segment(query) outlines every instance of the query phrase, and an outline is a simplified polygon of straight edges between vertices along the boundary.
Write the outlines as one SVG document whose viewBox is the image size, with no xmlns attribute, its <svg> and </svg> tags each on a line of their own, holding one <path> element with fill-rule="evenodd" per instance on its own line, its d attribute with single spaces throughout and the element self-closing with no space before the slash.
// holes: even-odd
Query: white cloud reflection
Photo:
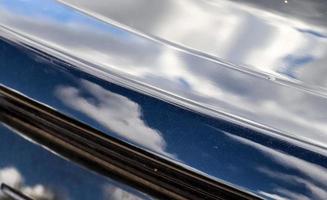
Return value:
<svg viewBox="0 0 327 200">
<path fill-rule="evenodd" d="M 325 189 L 327 186 L 327 184 L 319 182 L 317 183 L 314 182 L 300 177 L 284 173 L 273 171 L 273 169 L 262 168 L 258 168 L 259 171 L 268 176 L 271 178 L 279 180 L 286 183 L 291 186 L 294 185 L 300 187 L 304 187 L 309 193 L 311 197 L 307 197 L 307 199 L 311 199 L 324 200 L 327 196 L 327 192 Z M 283 188 L 272 188 L 272 190 L 278 192 L 279 190 Z M 294 195 L 297 192 L 293 192 Z"/>
<path fill-rule="evenodd" d="M 163 154 L 168 155 L 165 151 L 166 144 L 160 133 L 156 130 L 149 127 L 144 120 L 142 116 L 142 112 L 140 106 L 135 102 L 121 95 L 109 91 L 100 86 L 88 81 L 82 80 L 81 83 L 81 90 L 74 87 L 66 86 L 61 86 L 56 89 L 56 94 L 60 100 L 70 107 L 80 112 L 84 113 L 100 124 L 116 134 L 134 143 Z M 88 93 L 89 97 L 81 95 L 84 92 Z"/>
<path fill-rule="evenodd" d="M 140 198 L 140 197 L 129 192 L 118 187 L 113 186 L 108 184 L 109 185 L 105 185 L 103 189 L 104 197 L 107 200 L 143 200 L 143 198 Z"/>
<path fill-rule="evenodd" d="M 258 193 L 267 198 L 275 200 L 286 200 L 288 199 L 284 197 L 276 194 L 266 192 L 260 191 Z"/>
<path fill-rule="evenodd" d="M 225 134 L 232 139 L 251 147 L 261 152 L 268 157 L 273 160 L 277 163 L 292 170 L 295 170 L 298 175 L 297 176 L 287 173 L 283 173 L 279 171 L 275 171 L 273 168 L 263 167 L 261 166 L 257 168 L 258 171 L 270 177 L 271 178 L 280 180 L 287 183 L 288 186 L 295 185 L 299 187 L 303 187 L 310 192 L 310 196 L 306 196 L 295 191 L 290 191 L 285 188 L 276 187 L 272 187 L 270 192 L 266 191 L 261 191 L 258 193 L 267 192 L 272 195 L 276 195 L 279 197 L 285 197 L 288 199 L 305 199 L 303 200 L 312 199 L 322 200 L 326 199 L 327 193 L 325 189 L 327 188 L 327 169 L 323 167 L 307 161 L 271 148 L 265 146 L 247 139 L 237 136 L 225 132 Z"/>
<path fill-rule="evenodd" d="M 260 151 L 265 154 L 278 163 L 282 165 L 287 166 L 297 171 L 303 175 L 304 176 L 311 178 L 313 180 L 319 181 L 319 183 L 327 186 L 327 169 L 320 166 L 301 159 L 284 153 L 280 151 L 273 149 L 252 141 L 238 136 L 232 135 L 228 133 L 224 133 L 232 139 L 236 140 L 241 143 L 252 147 Z"/>
<path fill-rule="evenodd" d="M 113 0 L 106 1 L 100 0 L 91 1 L 85 0 L 61 0 L 77 6 L 84 10 L 102 17 L 110 22 L 114 20 L 120 23 L 131 27 L 141 32 L 193 49 L 201 51 L 223 60 L 236 64 L 240 67 L 249 67 L 255 70 L 268 73 L 290 79 L 289 71 L 299 80 L 312 84 L 317 84 L 317 80 L 311 79 L 305 74 L 310 73 L 312 66 L 316 65 L 327 56 L 327 38 L 322 36 L 327 34 L 325 19 L 326 15 L 324 12 L 325 4 L 317 2 L 298 0 L 286 6 L 280 1 L 266 2 L 249 0 L 236 2 L 223 0 L 168 0 L 164 1 L 156 0 L 122 0 L 118 2 Z M 309 62 L 300 64 L 302 68 L 296 68 L 294 63 L 290 63 L 284 58 L 290 55 L 295 56 L 297 61 L 309 55 L 314 59 Z M 160 7 L 162 9 L 147 9 L 150 7 L 156 8 Z M 323 84 L 321 79 L 318 85 Z"/>
<path fill-rule="evenodd" d="M 276 192 L 281 194 L 287 197 L 287 199 L 296 200 L 311 200 L 310 198 L 305 195 L 297 193 L 297 192 L 292 191 L 281 188 L 277 188 L 276 191 Z"/>
<path fill-rule="evenodd" d="M 24 194 L 29 196 L 37 200 L 53 200 L 56 198 L 55 197 L 54 193 L 41 184 L 38 184 L 31 186 L 25 184 L 23 175 L 14 167 L 6 167 L 0 169 L 0 184 L 4 183 L 9 186 L 16 189 Z M 7 195 L 2 193 L 0 190 L 0 200 L 3 199 L 7 199 Z"/>
</svg>

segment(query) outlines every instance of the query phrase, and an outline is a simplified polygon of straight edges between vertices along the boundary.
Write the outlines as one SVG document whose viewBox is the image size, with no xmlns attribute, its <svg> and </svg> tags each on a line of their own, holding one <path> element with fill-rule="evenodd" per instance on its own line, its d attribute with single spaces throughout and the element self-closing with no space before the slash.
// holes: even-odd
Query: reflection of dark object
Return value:
<svg viewBox="0 0 327 200">
<path fill-rule="evenodd" d="M 251 195 L 224 184 L 220 183 L 163 159 L 108 136 L 104 138 L 103 134 L 87 126 L 60 114 L 55 111 L 30 100 L 12 91 L 0 86 L 0 120 L 18 130 L 25 135 L 55 151 L 94 170 L 105 175 L 116 177 L 144 191 L 165 199 L 258 199 Z"/>
<path fill-rule="evenodd" d="M 1 186 L 1 191 L 9 198 L 7 199 L 18 200 L 31 200 L 33 199 L 27 196 L 21 192 L 9 186 L 4 183 L 2 183 Z"/>
<path fill-rule="evenodd" d="M 297 29 L 299 32 L 311 35 L 312 36 L 318 37 L 319 38 L 327 38 L 327 36 L 317 31 L 304 29 Z"/>
<path fill-rule="evenodd" d="M 315 60 L 316 59 L 312 56 L 310 55 L 300 56 L 288 55 L 282 59 L 286 63 L 287 63 L 285 67 L 279 70 L 277 71 L 292 78 L 297 78 L 295 73 L 297 69 Z"/>
</svg>

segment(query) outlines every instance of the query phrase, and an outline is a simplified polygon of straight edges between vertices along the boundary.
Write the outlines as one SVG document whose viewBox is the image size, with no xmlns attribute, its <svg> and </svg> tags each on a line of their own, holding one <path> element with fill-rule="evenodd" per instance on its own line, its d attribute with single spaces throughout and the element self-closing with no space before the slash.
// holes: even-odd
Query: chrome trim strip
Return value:
<svg viewBox="0 0 327 200">
<path fill-rule="evenodd" d="M 22 134 L 57 153 L 81 164 L 111 178 L 115 177 L 133 187 L 162 199 L 174 199 L 178 200 L 195 199 L 260 199 L 260 198 L 224 184 L 218 182 L 174 163 L 151 154 L 141 149 L 132 146 L 96 130 L 88 126 L 59 113 L 49 108 L 20 95 L 7 88 L 0 86 L 0 121 L 17 130 Z"/>
</svg>

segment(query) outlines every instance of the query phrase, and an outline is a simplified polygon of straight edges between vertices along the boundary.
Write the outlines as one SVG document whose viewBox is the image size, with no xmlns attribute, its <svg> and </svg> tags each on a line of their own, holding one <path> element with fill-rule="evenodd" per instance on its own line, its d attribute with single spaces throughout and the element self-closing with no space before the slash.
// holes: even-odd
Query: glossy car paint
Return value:
<svg viewBox="0 0 327 200">
<path fill-rule="evenodd" d="M 244 128 L 225 121 L 203 116 L 183 109 L 102 80 L 62 64 L 56 64 L 55 60 L 49 60 L 45 57 L 36 56 L 31 52 L 14 47 L 5 42 L 1 42 L 1 66 L 2 72 L 0 76 L 3 85 L 14 89 L 38 101 L 43 102 L 61 112 L 86 123 L 108 134 L 160 154 L 181 164 L 192 168 L 213 178 L 252 192 L 264 197 L 274 195 L 289 197 L 293 195 L 304 195 L 310 197 L 319 197 L 320 193 L 315 193 L 316 189 L 324 192 L 326 176 L 326 157 L 313 151 L 307 150 L 273 138 L 259 132 Z"/>
<path fill-rule="evenodd" d="M 326 91 L 325 72 L 327 34 L 326 27 L 327 6 L 325 1 L 292 0 L 288 1 L 277 0 L 273 1 L 261 0 L 236 0 L 232 1 L 216 0 L 169 0 L 165 1 L 157 0 L 123 0 L 119 1 L 111 0 L 107 1 L 99 0 L 92 1 L 84 0 L 60 0 L 66 4 L 110 23 L 114 23 L 130 30 L 171 44 L 187 50 L 192 50 L 203 55 L 236 65 L 237 68 L 244 68 L 250 71 L 266 74 L 305 86 Z"/>
<path fill-rule="evenodd" d="M 326 100 L 322 83 L 316 86 L 301 78 L 285 77 L 283 73 L 266 72 L 257 65 L 253 68 L 243 66 L 247 62 L 233 60 L 220 54 L 215 55 L 206 49 L 170 37 L 143 29 L 126 21 L 122 21 L 115 15 L 108 15 L 121 23 L 107 23 L 54 1 L 3 1 L 0 5 L 1 36 L 12 41 L 15 45 L 2 41 L 0 48 L 0 78 L 1 84 L 96 128 L 108 134 L 157 154 L 212 178 L 251 192 L 264 198 L 297 198 L 326 199 L 327 173 L 325 114 Z M 216 1 L 222 3 L 220 10 L 228 11 L 227 5 L 232 5 L 236 8 L 252 8 L 254 17 L 245 20 L 257 22 L 259 27 L 263 24 L 275 24 L 276 30 L 292 30 L 292 19 L 283 17 L 280 10 L 249 3 L 232 3 L 228 1 Z M 300 38 L 313 37 L 324 48 L 324 38 L 314 36 L 323 34 L 324 24 L 318 20 L 295 16 L 299 20 L 314 29 L 300 32 Z M 275 18 L 265 17 L 261 12 L 283 18 L 283 25 L 274 23 Z M 263 47 L 254 57 L 260 58 L 265 51 Z M 281 48 L 270 47 L 271 51 L 280 53 Z M 193 6 L 210 5 L 206 0 Z M 274 62 L 266 62 L 267 66 L 279 66 Z M 288 51 L 279 57 L 292 55 L 292 51 Z M 325 57 L 323 50 L 319 50 L 322 61 Z M 308 63 L 323 70 L 316 62 Z M 66 61 L 60 63 L 54 56 Z M 107 20 L 109 16 L 104 16 L 101 20 Z M 268 40 L 267 44 L 272 45 L 273 41 Z M 47 52 L 53 58 L 39 51 Z M 243 40 L 234 43 L 241 45 Z M 194 1 L 175 1 L 181 3 Z M 231 10 L 230 15 L 238 13 Z M 195 35 L 192 41 L 199 39 Z M 312 75 L 318 71 L 311 70 Z"/>
<path fill-rule="evenodd" d="M 149 39 L 88 16 L 55 1 L 49 0 L 45 1 L 3 1 L 0 22 L 13 41 L 27 43 L 33 47 L 38 48 L 72 63 L 81 69 L 98 76 L 105 78 L 111 77 L 117 79 L 125 85 L 173 103 L 184 106 L 201 113 L 231 120 L 244 126 L 261 129 L 266 129 L 267 134 L 272 134 L 276 137 L 286 136 L 282 139 L 293 138 L 303 141 L 303 145 L 312 144 L 309 148 L 316 146 L 326 149 L 327 138 L 325 132 L 325 110 L 326 106 L 325 95 L 315 90 L 311 90 L 304 85 L 298 84 L 267 74 L 263 74 L 258 71 L 249 71 L 233 65 L 185 51 L 167 44 Z"/>
</svg>

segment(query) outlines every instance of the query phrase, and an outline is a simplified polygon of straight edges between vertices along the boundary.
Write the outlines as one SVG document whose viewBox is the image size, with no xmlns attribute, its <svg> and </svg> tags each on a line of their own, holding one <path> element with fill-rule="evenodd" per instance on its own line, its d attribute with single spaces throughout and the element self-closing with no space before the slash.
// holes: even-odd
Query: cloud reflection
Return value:
<svg viewBox="0 0 327 200">
<path fill-rule="evenodd" d="M 7 185 L 16 189 L 24 194 L 29 196 L 36 200 L 53 200 L 57 199 L 56 195 L 50 190 L 45 186 L 41 184 L 38 184 L 31 186 L 25 184 L 23 175 L 14 167 L 6 167 L 0 169 L 0 184 L 3 183 L 7 184 Z M 0 200 L 6 200 L 7 198 L 6 194 L 3 194 L 0 190 Z"/>
<path fill-rule="evenodd" d="M 267 198 L 275 200 L 286 200 L 288 199 L 279 195 L 274 194 L 261 191 L 258 192 L 258 193 Z"/>
<path fill-rule="evenodd" d="M 327 197 L 327 192 L 325 189 L 327 186 L 325 183 L 320 183 L 322 182 L 315 183 L 315 181 L 312 181 L 305 179 L 298 177 L 300 176 L 290 175 L 286 173 L 276 172 L 266 168 L 259 168 L 258 170 L 269 177 L 273 178 L 288 184 L 290 186 L 294 186 L 303 187 L 304 185 L 305 190 L 309 191 L 310 193 L 311 198 L 309 197 L 305 197 L 308 199 L 312 199 L 323 200 Z M 291 196 L 287 195 L 289 192 L 285 194 L 285 189 L 286 188 L 282 188 L 276 187 L 278 188 L 272 188 L 272 190 L 278 192 L 279 190 L 280 194 L 283 194 L 291 198 L 292 194 Z M 280 192 L 281 188 L 284 192 Z M 294 191 L 292 195 L 296 194 Z"/>
<path fill-rule="evenodd" d="M 265 146 L 247 139 L 224 132 L 226 135 L 233 140 L 235 140 L 243 144 L 251 147 L 261 152 L 265 155 L 271 159 L 276 163 L 288 168 L 289 170 L 293 170 L 302 176 L 297 175 L 297 176 L 291 174 L 295 172 L 285 172 L 277 171 L 273 168 L 259 166 L 257 170 L 271 178 L 287 183 L 287 186 L 295 185 L 299 187 L 303 187 L 309 192 L 308 196 L 298 193 L 294 191 L 287 190 L 287 188 L 283 188 L 278 186 L 272 187 L 270 192 L 266 193 L 265 192 L 267 191 L 260 191 L 257 193 L 265 193 L 263 195 L 267 194 L 271 197 L 282 197 L 288 199 L 316 199 L 323 200 L 326 198 L 327 194 L 326 190 L 327 186 L 327 168 L 322 167 L 299 158 Z"/>
<path fill-rule="evenodd" d="M 129 192 L 118 187 L 116 187 L 108 184 L 106 185 L 105 185 L 103 190 L 104 194 L 104 199 L 109 200 L 142 200 L 144 199 Z"/>
<path fill-rule="evenodd" d="M 140 106 L 135 102 L 121 95 L 109 91 L 100 86 L 85 80 L 81 80 L 81 89 L 69 86 L 61 86 L 57 87 L 56 92 L 57 97 L 67 105 L 72 108 L 87 115 L 97 122 L 116 134 L 134 143 L 163 154 L 168 155 L 165 150 L 166 144 L 161 134 L 156 130 L 149 127 L 144 120 L 142 116 L 142 112 Z"/>
<path fill-rule="evenodd" d="M 106 1 L 100 0 L 91 1 L 83 0 L 63 0 L 61 1 L 75 5 L 83 10 L 106 19 L 110 22 L 114 20 L 142 32 L 164 40 L 206 53 L 218 58 L 232 63 L 241 67 L 248 67 L 257 71 L 285 78 L 292 78 L 318 86 L 322 84 L 309 78 L 306 74 L 310 73 L 311 68 L 319 64 L 327 55 L 326 45 L 327 41 L 324 36 L 327 32 L 325 18 L 326 5 L 322 2 L 301 0 L 293 1 L 286 6 L 282 1 L 275 1 L 267 2 L 252 0 L 240 1 L 236 2 L 223 0 L 209 1 L 200 0 L 170 0 L 164 1 L 156 0 L 122 0 L 118 2 L 113 0 Z M 308 55 L 313 58 L 310 62 L 304 63 L 296 69 L 289 65 L 283 58 L 290 55 L 300 58 L 304 58 Z M 282 68 L 286 68 L 295 76 L 289 76 Z M 160 9 L 148 9 L 149 6 Z"/>
</svg>

